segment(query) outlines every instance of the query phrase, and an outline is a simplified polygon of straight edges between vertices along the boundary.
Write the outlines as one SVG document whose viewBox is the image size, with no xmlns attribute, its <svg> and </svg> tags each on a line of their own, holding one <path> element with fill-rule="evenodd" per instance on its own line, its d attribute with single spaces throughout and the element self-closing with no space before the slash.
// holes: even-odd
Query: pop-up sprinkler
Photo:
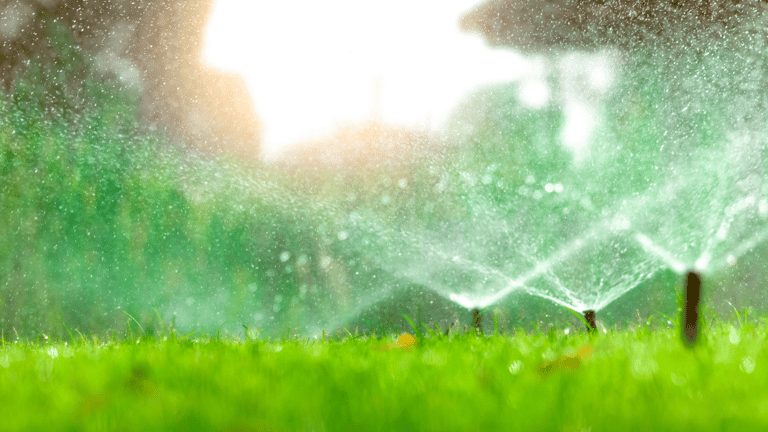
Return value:
<svg viewBox="0 0 768 432">
<path fill-rule="evenodd" d="M 699 307 L 701 292 L 701 279 L 699 274 L 691 270 L 687 275 L 684 290 L 684 303 L 682 313 L 682 334 L 684 342 L 689 346 L 693 346 L 696 342 L 699 331 L 698 327 L 699 321 Z"/>
<path fill-rule="evenodd" d="M 596 330 L 596 314 L 594 310 L 588 310 L 584 311 L 584 316 L 586 323 L 587 331 L 590 332 L 595 332 Z"/>
<path fill-rule="evenodd" d="M 476 334 L 478 335 L 482 334 L 481 321 L 481 316 L 480 318 L 481 313 L 480 309 L 476 308 L 472 309 L 472 314 L 473 326 L 475 329 Z"/>
</svg>

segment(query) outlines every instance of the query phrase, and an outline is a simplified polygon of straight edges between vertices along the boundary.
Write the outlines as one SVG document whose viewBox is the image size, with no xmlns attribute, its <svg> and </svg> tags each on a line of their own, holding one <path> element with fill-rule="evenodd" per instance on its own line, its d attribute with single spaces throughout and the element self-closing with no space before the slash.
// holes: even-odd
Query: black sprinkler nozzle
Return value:
<svg viewBox="0 0 768 432">
<path fill-rule="evenodd" d="M 699 309 L 701 294 L 701 277 L 696 271 L 690 271 L 687 275 L 684 290 L 684 303 L 682 313 L 682 333 L 683 341 L 689 346 L 693 346 L 696 342 L 699 332 Z"/>
<path fill-rule="evenodd" d="M 584 316 L 586 323 L 587 331 L 590 332 L 595 332 L 596 330 L 596 314 L 594 310 L 588 310 L 584 311 Z"/>
</svg>

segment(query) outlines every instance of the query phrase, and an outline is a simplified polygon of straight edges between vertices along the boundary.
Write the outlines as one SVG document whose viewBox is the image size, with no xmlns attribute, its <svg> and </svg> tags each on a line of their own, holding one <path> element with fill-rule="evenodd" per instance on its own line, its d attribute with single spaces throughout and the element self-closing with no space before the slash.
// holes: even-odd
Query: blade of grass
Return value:
<svg viewBox="0 0 768 432">
<path fill-rule="evenodd" d="M 436 323 L 438 322 L 433 322 L 434 327 L 435 327 L 440 335 L 443 335 L 444 333 L 440 326 Z"/>
<path fill-rule="evenodd" d="M 421 338 L 422 337 L 420 332 L 417 327 L 414 323 L 412 319 L 406 314 L 402 314 L 402 316 L 406 319 L 413 329 L 414 333 L 417 338 Z"/>
<path fill-rule="evenodd" d="M 69 335 L 71 339 L 73 344 L 77 343 L 76 342 L 72 333 L 68 327 L 69 326 L 64 325 L 65 329 Z"/>
<path fill-rule="evenodd" d="M 652 323 L 652 322 L 654 315 L 650 315 L 646 321 L 645 324 L 645 329 L 648 330 L 649 330 Z"/>
<path fill-rule="evenodd" d="M 126 311 L 121 309 L 119 310 L 124 313 L 126 315 L 137 324 L 138 327 L 142 334 L 144 333 L 144 330 L 140 323 L 130 314 Z"/>
<path fill-rule="evenodd" d="M 83 344 L 87 343 L 87 339 L 84 336 L 79 330 L 80 329 L 75 329 L 75 332 L 77 332 L 81 340 L 82 345 Z"/>
<path fill-rule="evenodd" d="M 658 314 L 664 317 L 668 322 L 669 323 L 673 323 L 671 324 L 675 325 L 675 320 L 672 319 L 672 318 L 665 314 L 660 312 L 658 312 Z"/>
<path fill-rule="evenodd" d="M 569 311 L 581 321 L 585 326 L 585 327 L 589 326 L 589 324 L 584 316 L 580 313 L 568 307 L 564 307 Z"/>
<path fill-rule="evenodd" d="M 727 302 L 729 306 L 733 309 L 734 313 L 736 316 L 736 322 L 741 326 L 742 324 L 741 317 L 736 307 L 735 308 L 731 302 Z"/>
</svg>

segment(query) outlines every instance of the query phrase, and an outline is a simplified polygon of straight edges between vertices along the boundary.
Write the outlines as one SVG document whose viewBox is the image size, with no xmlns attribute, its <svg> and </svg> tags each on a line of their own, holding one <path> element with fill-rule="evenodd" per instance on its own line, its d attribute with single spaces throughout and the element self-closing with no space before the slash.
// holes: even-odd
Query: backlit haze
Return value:
<svg viewBox="0 0 768 432">
<path fill-rule="evenodd" d="M 440 129 L 460 99 L 483 84 L 524 80 L 523 97 L 533 104 L 545 102 L 547 92 L 542 80 L 543 62 L 531 61 L 509 50 L 488 48 L 479 36 L 459 32 L 459 16 L 477 5 L 478 0 L 393 0 L 383 3 L 354 0 L 306 1 L 261 1 L 217 0 L 209 25 L 205 51 L 205 60 L 217 68 L 239 73 L 246 81 L 263 129 L 263 155 L 268 158 L 303 140 L 322 138 L 341 126 L 360 123 L 373 119 L 391 125 L 433 130 Z"/>
</svg>

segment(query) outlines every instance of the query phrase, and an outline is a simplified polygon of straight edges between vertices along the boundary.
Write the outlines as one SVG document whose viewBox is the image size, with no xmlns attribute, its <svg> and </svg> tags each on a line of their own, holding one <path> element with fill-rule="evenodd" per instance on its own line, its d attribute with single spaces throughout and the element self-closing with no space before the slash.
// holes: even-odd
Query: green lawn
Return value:
<svg viewBox="0 0 768 432">
<path fill-rule="evenodd" d="M 456 430 L 595 431 L 765 430 L 768 420 L 768 376 L 765 326 L 719 324 L 709 330 L 696 349 L 685 348 L 675 330 L 610 332 L 592 335 L 558 332 L 480 337 L 470 335 L 418 338 L 416 346 L 407 350 L 396 344 L 394 336 L 315 340 L 210 339 L 184 340 L 171 337 L 160 340 L 53 342 L 4 342 L 0 354 L 0 429 L 6 431 L 32 430 L 219 431 Z"/>
</svg>

